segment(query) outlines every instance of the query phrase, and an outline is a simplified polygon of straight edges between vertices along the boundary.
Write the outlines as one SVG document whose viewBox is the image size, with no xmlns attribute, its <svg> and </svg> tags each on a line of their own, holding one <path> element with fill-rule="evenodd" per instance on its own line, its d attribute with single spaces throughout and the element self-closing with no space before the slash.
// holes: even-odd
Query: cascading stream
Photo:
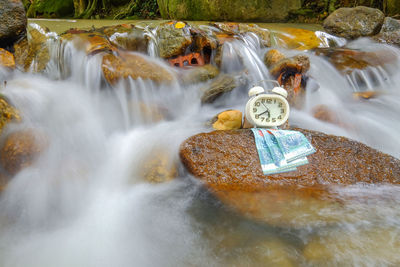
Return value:
<svg viewBox="0 0 400 267">
<path fill-rule="evenodd" d="M 1 91 L 19 109 L 24 120 L 19 124 L 12 124 L 5 130 L 11 132 L 20 129 L 35 129 L 43 133 L 47 149 L 33 165 L 16 174 L 0 198 L 0 266 L 69 266 L 231 266 L 278 265 L 287 262 L 287 266 L 334 266 L 346 264 L 353 266 L 386 266 L 400 263 L 399 247 L 400 233 L 400 200 L 398 186 L 369 186 L 359 185 L 337 190 L 339 195 L 353 196 L 355 200 L 347 205 L 329 209 L 312 202 L 307 208 L 318 214 L 328 213 L 341 219 L 337 225 L 325 228 L 325 222 L 299 229 L 287 229 L 259 224 L 245 219 L 222 207 L 179 164 L 175 174 L 178 178 L 168 183 L 149 184 L 143 174 L 143 168 L 156 157 L 165 154 L 169 165 L 177 163 L 179 146 L 186 138 L 199 132 L 210 131 L 205 122 L 220 111 L 235 108 L 243 111 L 247 98 L 247 88 L 238 88 L 213 105 L 201 105 L 199 88 L 210 82 L 185 85 L 178 80 L 180 73 L 171 67 L 167 67 L 175 79 L 169 86 L 146 80 L 128 78 L 112 86 L 105 83 L 101 74 L 102 53 L 88 56 L 74 46 L 72 42 L 62 45 L 56 40 L 50 44 L 51 58 L 44 75 L 37 75 L 15 72 L 11 80 L 5 70 L 0 69 L 0 80 L 7 79 L 7 86 Z M 398 141 L 400 104 L 400 50 L 364 41 L 350 44 L 366 51 L 385 50 L 395 58 L 394 62 L 362 73 L 367 88 L 382 91 L 376 98 L 362 101 L 353 98 L 352 93 L 357 89 L 356 80 L 339 72 L 323 57 L 307 52 L 311 61 L 310 78 L 304 108 L 291 110 L 290 124 L 297 126 L 352 138 L 399 158 L 400 145 Z M 224 46 L 222 57 L 222 72 L 231 74 L 245 69 L 248 85 L 271 77 L 261 58 L 267 49 L 261 47 L 257 35 L 249 34 Z M 312 115 L 313 108 L 321 104 L 327 105 L 337 116 L 340 123 L 334 124 L 317 120 Z M 150 58 L 166 68 L 166 63 L 156 58 L 155 42 L 150 42 Z M 372 195 L 385 197 L 366 201 Z M 323 245 L 327 246 L 325 250 L 315 249 Z M 294 55 L 300 52 L 285 50 Z"/>
</svg>

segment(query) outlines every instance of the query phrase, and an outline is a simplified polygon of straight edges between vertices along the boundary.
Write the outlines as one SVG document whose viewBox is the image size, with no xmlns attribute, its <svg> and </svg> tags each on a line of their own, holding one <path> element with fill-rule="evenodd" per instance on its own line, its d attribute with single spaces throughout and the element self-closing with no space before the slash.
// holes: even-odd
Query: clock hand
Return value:
<svg viewBox="0 0 400 267">
<path fill-rule="evenodd" d="M 268 107 L 267 110 L 259 114 L 256 115 L 260 116 L 264 114 L 267 113 L 268 113 L 268 119 L 270 117 L 270 113 Z"/>
</svg>

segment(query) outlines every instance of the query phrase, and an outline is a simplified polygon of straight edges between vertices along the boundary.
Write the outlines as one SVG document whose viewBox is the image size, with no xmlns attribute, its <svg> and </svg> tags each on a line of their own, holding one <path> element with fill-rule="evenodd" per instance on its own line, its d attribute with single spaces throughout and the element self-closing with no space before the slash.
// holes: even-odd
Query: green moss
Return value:
<svg viewBox="0 0 400 267">
<path fill-rule="evenodd" d="M 31 17 L 36 17 L 40 16 L 47 17 L 59 17 L 72 16 L 74 12 L 74 7 L 73 0 L 34 0 L 34 1 L 30 6 L 28 10 L 28 16 Z"/>
</svg>

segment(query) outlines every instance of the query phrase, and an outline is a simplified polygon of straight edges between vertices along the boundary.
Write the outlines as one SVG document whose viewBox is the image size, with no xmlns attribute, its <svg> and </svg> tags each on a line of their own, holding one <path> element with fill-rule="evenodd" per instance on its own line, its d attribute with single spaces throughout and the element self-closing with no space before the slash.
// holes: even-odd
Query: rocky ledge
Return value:
<svg viewBox="0 0 400 267">
<path fill-rule="evenodd" d="M 337 187 L 364 183 L 368 184 L 387 183 L 400 183 L 400 161 L 395 158 L 380 152 L 361 143 L 345 138 L 302 129 L 295 129 L 304 133 L 307 138 L 311 141 L 317 152 L 308 157 L 309 164 L 298 168 L 298 171 L 265 176 L 262 172 L 254 140 L 253 133 L 249 130 L 216 131 L 208 133 L 203 133 L 190 137 L 180 147 L 180 158 L 188 170 L 197 178 L 203 181 L 208 188 L 224 203 L 250 218 L 276 225 L 282 225 L 301 227 L 311 223 L 324 224 L 336 221 L 334 214 L 321 212 L 324 209 L 341 206 L 344 199 L 337 194 Z"/>
</svg>

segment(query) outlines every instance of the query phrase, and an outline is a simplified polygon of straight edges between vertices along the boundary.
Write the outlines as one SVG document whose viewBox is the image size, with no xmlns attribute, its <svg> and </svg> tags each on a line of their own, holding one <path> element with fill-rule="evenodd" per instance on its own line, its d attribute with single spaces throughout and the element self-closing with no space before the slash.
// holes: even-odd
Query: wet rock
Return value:
<svg viewBox="0 0 400 267">
<path fill-rule="evenodd" d="M 212 121 L 213 121 L 212 126 L 215 130 L 227 130 L 240 129 L 242 125 L 242 112 L 238 110 L 227 110 L 218 114 Z"/>
<path fill-rule="evenodd" d="M 323 24 L 324 29 L 331 34 L 350 39 L 353 39 L 364 36 L 371 36 L 379 33 L 385 18 L 384 14 L 380 10 L 372 8 L 361 6 L 353 8 L 340 8 L 335 11 L 326 18 Z"/>
<path fill-rule="evenodd" d="M 237 87 L 238 86 L 238 82 L 236 78 L 230 75 L 226 74 L 223 74 L 219 76 L 213 81 L 212 81 L 210 85 L 201 89 L 202 94 L 201 98 L 201 102 L 204 103 L 210 103 L 222 95 L 231 91 Z"/>
<path fill-rule="evenodd" d="M 400 256 L 398 252 L 400 248 L 400 236 L 397 228 L 389 229 L 377 227 L 376 228 L 351 230 L 351 233 L 339 229 L 332 231 L 327 235 L 312 238 L 305 247 L 303 253 L 306 260 L 313 266 L 326 265 L 328 261 L 335 264 L 331 266 L 349 266 L 364 265 L 363 263 L 374 266 L 395 266 L 400 264 Z M 362 255 L 362 261 L 357 257 Z"/>
<path fill-rule="evenodd" d="M 15 67 L 15 62 L 14 55 L 6 50 L 0 48 L 0 66 L 2 66 L 10 69 L 14 69 Z"/>
<path fill-rule="evenodd" d="M 255 24 L 235 23 L 229 22 L 231 23 L 213 23 L 212 26 L 216 27 L 224 32 L 221 34 L 216 34 L 218 40 L 219 38 L 219 43 L 223 43 L 227 40 L 231 39 L 238 35 L 243 35 L 247 33 L 254 33 L 259 38 L 262 45 L 267 47 L 271 46 L 270 31 L 267 29 L 262 28 Z"/>
<path fill-rule="evenodd" d="M 298 55 L 293 57 L 280 59 L 279 61 L 269 67 L 270 74 L 287 90 L 288 95 L 287 100 L 291 106 L 300 108 L 303 104 L 305 90 L 306 84 L 305 82 L 306 78 L 306 73 L 310 67 L 310 63 L 309 58 L 305 55 Z M 282 56 L 278 54 L 275 54 L 277 58 Z M 266 56 L 267 57 L 265 61 L 268 61 L 268 52 Z"/>
<path fill-rule="evenodd" d="M 43 149 L 43 144 L 40 143 L 37 135 L 38 134 L 31 130 L 22 130 L 9 134 L 6 138 L 0 152 L 0 160 L 3 167 L 10 175 L 14 175 L 21 170 L 26 167 L 31 165 Z"/>
<path fill-rule="evenodd" d="M 380 32 L 391 32 L 400 30 L 400 21 L 396 19 L 394 19 L 390 17 L 386 17 L 383 24 Z"/>
<path fill-rule="evenodd" d="M 195 20 L 218 21 L 258 21 L 271 22 L 284 21 L 289 14 L 289 10 L 299 9 L 301 6 L 301 1 L 297 0 L 280 1 L 276 0 L 263 1 L 251 0 L 245 2 L 240 0 L 224 1 L 213 1 L 199 0 L 195 2 L 188 0 L 176 0 L 170 1 L 162 0 L 158 0 L 159 9 L 162 17 L 165 19 Z"/>
<path fill-rule="evenodd" d="M 141 175 L 150 183 L 161 183 L 170 181 L 176 178 L 178 173 L 177 168 L 176 162 L 173 161 L 171 155 L 168 151 L 157 149 L 151 151 L 142 165 Z"/>
<path fill-rule="evenodd" d="M 143 30 L 139 28 L 135 27 L 135 25 L 129 24 L 120 24 L 122 25 L 109 26 L 98 29 L 101 32 L 105 34 L 112 44 L 120 48 L 132 51 L 144 52 L 145 53 L 147 52 L 148 40 Z"/>
<path fill-rule="evenodd" d="M 15 52 L 14 53 L 17 67 L 25 71 L 38 72 L 42 72 L 46 68 L 47 64 L 50 59 L 49 49 L 47 43 L 48 38 L 46 29 L 35 28 L 29 31 L 29 37 L 27 40 L 26 38 L 15 44 L 14 47 Z"/>
<path fill-rule="evenodd" d="M 324 105 L 316 105 L 318 106 L 314 107 L 312 111 L 313 117 L 319 120 L 334 124 L 338 124 L 339 122 L 339 120 L 336 115 L 335 112 L 328 107 Z"/>
<path fill-rule="evenodd" d="M 163 24 L 158 27 L 156 32 L 158 39 L 158 45 L 160 56 L 163 58 L 168 58 L 179 55 L 185 54 L 187 47 L 192 44 L 192 37 L 190 31 L 190 26 L 185 24 L 181 28 L 179 22 L 171 22 Z"/>
<path fill-rule="evenodd" d="M 219 200 L 240 213 L 250 218 L 267 223 L 281 226 L 302 227 L 308 225 L 333 223 L 339 220 L 335 213 L 327 210 L 340 208 L 342 201 L 335 195 L 335 188 L 360 183 L 400 183 L 400 161 L 358 142 L 342 137 L 328 135 L 314 131 L 295 129 L 301 131 L 311 141 L 317 152 L 308 157 L 309 164 L 298 168 L 297 171 L 271 175 L 263 175 L 254 141 L 253 133 L 249 130 L 217 131 L 195 135 L 186 140 L 180 147 L 180 158 L 190 173 L 204 182 L 206 187 L 210 189 Z"/>
<path fill-rule="evenodd" d="M 359 100 L 361 99 L 366 100 L 376 98 L 381 95 L 385 93 L 386 92 L 380 91 L 365 91 L 361 92 L 354 92 L 353 95 L 354 98 Z"/>
<path fill-rule="evenodd" d="M 273 35 L 273 39 L 277 46 L 284 48 L 291 49 L 304 50 L 308 50 L 313 49 L 321 45 L 321 41 L 315 33 L 315 32 L 307 30 L 294 28 L 285 28 L 278 32 Z"/>
<path fill-rule="evenodd" d="M 26 35 L 26 29 L 27 21 L 23 4 L 20 0 L 0 0 L 0 48 L 11 48 L 15 42 L 22 38 Z"/>
<path fill-rule="evenodd" d="M 105 36 L 98 32 L 89 32 L 71 31 L 67 31 L 66 33 L 61 35 L 62 42 L 67 42 L 72 41 L 77 49 L 85 51 L 87 55 L 93 55 L 102 52 L 110 52 L 116 50 L 110 42 Z"/>
<path fill-rule="evenodd" d="M 1 133 L 4 127 L 9 123 L 14 121 L 15 122 L 19 122 L 21 119 L 18 110 L 16 109 L 8 103 L 5 99 L 1 97 L 0 100 L 0 133 Z"/>
<path fill-rule="evenodd" d="M 102 64 L 102 68 L 103 74 L 106 80 L 111 84 L 115 84 L 118 80 L 123 79 L 130 77 L 135 80 L 140 78 L 144 80 L 148 79 L 158 83 L 164 83 L 162 82 L 170 83 L 174 78 L 172 74 L 164 67 L 148 58 L 136 53 L 131 53 L 120 51 L 115 54 L 108 54 L 103 57 Z"/>
<path fill-rule="evenodd" d="M 282 60 L 286 57 L 284 54 L 279 51 L 275 49 L 271 49 L 265 54 L 264 58 L 264 62 L 265 64 L 268 68 L 271 67 L 277 63 Z"/>
<path fill-rule="evenodd" d="M 373 67 L 382 66 L 386 64 L 390 64 L 395 62 L 394 54 L 390 51 L 386 50 L 380 50 L 372 52 L 368 52 L 343 48 L 319 48 L 315 50 L 316 55 L 322 55 L 326 56 L 333 65 L 340 71 L 345 74 L 349 74 L 355 69 L 364 69 L 368 67 Z"/>
<path fill-rule="evenodd" d="M 219 69 L 211 64 L 207 64 L 207 65 L 196 67 L 191 68 L 183 71 L 180 76 L 181 81 L 185 84 L 191 84 L 208 81 L 209 80 L 215 78 L 219 73 Z"/>
<path fill-rule="evenodd" d="M 292 57 L 288 58 L 284 58 L 280 60 L 276 63 L 270 67 L 269 71 L 273 76 L 278 77 L 281 73 L 289 71 L 297 73 L 305 74 L 309 69 L 310 67 L 310 63 L 309 58 L 305 55 L 299 55 Z"/>
</svg>

